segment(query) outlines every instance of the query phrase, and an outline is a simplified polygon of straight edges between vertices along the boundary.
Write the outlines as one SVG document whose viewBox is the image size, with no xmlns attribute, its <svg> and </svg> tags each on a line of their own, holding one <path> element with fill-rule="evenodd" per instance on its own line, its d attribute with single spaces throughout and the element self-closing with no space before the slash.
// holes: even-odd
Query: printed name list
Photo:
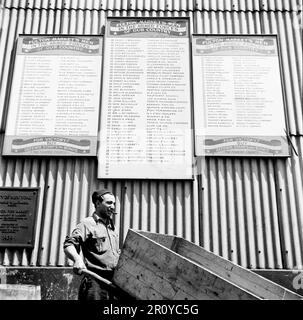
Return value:
<svg viewBox="0 0 303 320">
<path fill-rule="evenodd" d="M 179 21 L 151 19 L 145 20 L 119 20 L 111 19 L 108 23 L 105 51 L 105 55 L 101 121 L 101 144 L 99 156 L 99 177 L 106 178 L 177 178 L 186 179 L 192 177 L 191 161 L 191 132 L 189 54 L 188 21 Z"/>
<path fill-rule="evenodd" d="M 289 151 L 285 131 L 285 120 L 277 44 L 275 37 L 226 36 L 194 36 L 193 46 L 195 113 L 196 155 L 220 155 L 287 156 Z"/>
<path fill-rule="evenodd" d="M 21 155 L 25 154 L 81 155 L 96 155 L 98 120 L 100 101 L 102 46 L 101 38 L 95 37 L 34 37 L 26 36 L 19 39 L 13 83 L 13 89 L 10 101 L 9 115 L 5 150 L 7 154 Z"/>
</svg>

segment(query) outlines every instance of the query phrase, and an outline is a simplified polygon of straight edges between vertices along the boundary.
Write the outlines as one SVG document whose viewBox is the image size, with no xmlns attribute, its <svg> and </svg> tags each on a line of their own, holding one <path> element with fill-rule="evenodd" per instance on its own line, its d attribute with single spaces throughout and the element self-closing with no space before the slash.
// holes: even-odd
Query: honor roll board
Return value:
<svg viewBox="0 0 303 320">
<path fill-rule="evenodd" d="M 289 156 L 289 149 L 287 141 L 284 104 L 277 39 L 275 35 L 262 36 L 240 35 L 193 35 L 192 47 L 193 59 L 194 100 L 196 155 L 223 156 Z"/>
<path fill-rule="evenodd" d="M 9 109 L 3 151 L 3 155 L 43 155 L 78 156 L 97 156 L 98 122 L 100 103 L 102 56 L 102 36 L 49 36 L 23 35 L 18 38 L 17 43 L 13 76 L 9 102 Z"/>
<path fill-rule="evenodd" d="M 100 142 L 98 174 L 98 178 L 187 179 L 192 179 L 192 144 L 191 119 L 189 22 L 187 18 L 108 18 L 106 25 L 104 52 L 104 61 L 102 93 Z"/>
</svg>

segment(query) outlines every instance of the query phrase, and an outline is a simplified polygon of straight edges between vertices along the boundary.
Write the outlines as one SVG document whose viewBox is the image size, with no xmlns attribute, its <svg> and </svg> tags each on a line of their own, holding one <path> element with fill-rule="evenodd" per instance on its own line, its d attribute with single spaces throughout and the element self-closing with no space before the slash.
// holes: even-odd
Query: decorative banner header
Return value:
<svg viewBox="0 0 303 320">
<path fill-rule="evenodd" d="M 78 140 L 65 138 L 47 137 L 38 137 L 40 138 L 22 139 L 15 139 L 12 141 L 11 150 L 14 153 L 21 153 L 46 149 L 51 150 L 59 149 L 75 153 L 82 154 L 88 154 L 90 151 L 91 144 L 90 140 Z"/>
<path fill-rule="evenodd" d="M 98 54 L 100 50 L 100 39 L 94 37 L 90 38 L 72 37 L 66 37 L 29 37 L 23 38 L 22 45 L 22 52 L 27 54 L 41 52 L 41 51 L 66 50 L 70 51 L 81 52 L 87 54 Z"/>
<path fill-rule="evenodd" d="M 214 136 L 212 140 L 209 136 L 204 141 L 205 147 L 204 145 L 206 155 L 215 155 L 220 153 L 231 154 L 237 153 L 240 154 L 262 154 L 269 155 L 267 154 L 278 155 L 287 152 L 287 147 L 284 151 L 285 146 L 282 142 L 284 138 L 283 137 L 279 140 L 274 137 L 263 137 L 265 138 L 257 137 L 247 137 L 243 136 L 233 137 L 227 137 L 219 138 Z M 200 142 L 203 143 L 203 141 Z"/>
<path fill-rule="evenodd" d="M 125 20 L 114 21 L 110 21 L 109 30 L 109 35 L 114 36 L 118 36 L 135 33 L 155 33 L 166 34 L 172 36 L 187 36 L 188 32 L 187 28 L 188 24 L 184 21 L 157 20 L 151 20 L 147 19 L 145 20 L 131 20 L 123 21 Z"/>
<path fill-rule="evenodd" d="M 247 53 L 254 54 L 276 55 L 277 53 L 275 43 L 272 39 L 256 38 L 230 37 L 227 36 L 223 37 L 217 37 L 211 39 L 207 38 L 200 38 L 196 40 L 196 46 L 195 55 L 210 54 L 222 52 L 231 51 L 231 54 L 235 54 L 235 51 L 239 51 L 243 54 Z"/>
</svg>

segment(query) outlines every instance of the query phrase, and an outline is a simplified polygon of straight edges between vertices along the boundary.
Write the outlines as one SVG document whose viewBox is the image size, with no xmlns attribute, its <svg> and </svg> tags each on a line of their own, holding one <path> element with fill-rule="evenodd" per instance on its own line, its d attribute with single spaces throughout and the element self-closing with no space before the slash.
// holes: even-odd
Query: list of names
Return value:
<svg viewBox="0 0 303 320">
<path fill-rule="evenodd" d="M 196 155 L 252 155 L 256 156 L 271 155 L 288 155 L 288 146 L 285 134 L 285 120 L 282 90 L 277 45 L 274 37 L 224 36 L 198 36 L 194 36 L 193 55 L 195 112 Z"/>
<path fill-rule="evenodd" d="M 30 38 L 24 37 L 19 40 L 19 49 L 17 53 L 12 89 L 15 94 L 11 95 L 7 127 L 5 149 L 8 154 L 37 154 L 96 155 L 96 147 L 100 101 L 102 50 L 101 38 L 53 37 L 46 37 Z"/>
<path fill-rule="evenodd" d="M 99 156 L 99 177 L 152 178 L 191 178 L 191 123 L 190 100 L 189 63 L 189 41 L 188 36 L 167 36 L 144 29 L 139 33 L 113 35 L 106 38 L 102 105 L 101 122 L 101 146 Z"/>
</svg>

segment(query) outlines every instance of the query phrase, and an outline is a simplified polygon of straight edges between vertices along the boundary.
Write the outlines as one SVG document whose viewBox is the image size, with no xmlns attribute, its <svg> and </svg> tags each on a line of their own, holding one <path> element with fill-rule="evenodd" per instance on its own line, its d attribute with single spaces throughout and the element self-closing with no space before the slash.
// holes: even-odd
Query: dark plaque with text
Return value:
<svg viewBox="0 0 303 320">
<path fill-rule="evenodd" d="M 35 230 L 39 188 L 0 188 L 0 246 L 25 247 L 30 248 L 34 246 Z"/>
</svg>

